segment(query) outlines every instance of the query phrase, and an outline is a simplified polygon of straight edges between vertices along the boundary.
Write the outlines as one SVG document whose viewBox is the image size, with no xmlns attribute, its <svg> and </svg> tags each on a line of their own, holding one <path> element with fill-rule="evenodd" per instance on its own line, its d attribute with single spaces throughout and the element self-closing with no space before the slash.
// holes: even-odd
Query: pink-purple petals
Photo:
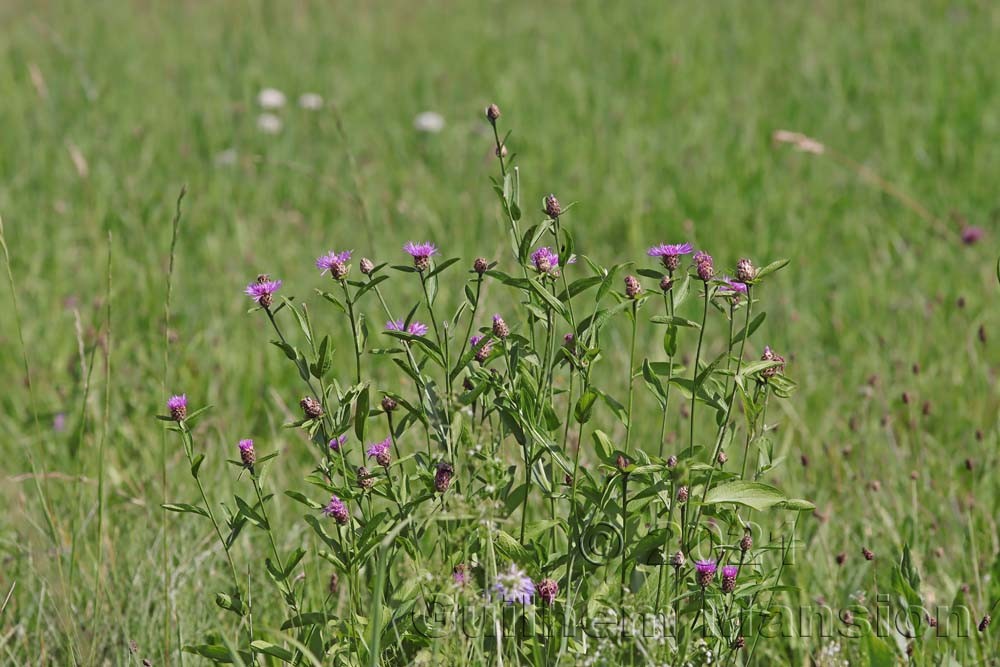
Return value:
<svg viewBox="0 0 1000 667">
<path fill-rule="evenodd" d="M 424 336 L 428 331 L 428 326 L 418 321 L 413 321 L 407 326 L 403 320 L 393 320 L 386 323 L 385 329 L 389 331 L 395 331 L 407 333 L 416 336 Z"/>
<path fill-rule="evenodd" d="M 340 252 L 332 251 L 318 258 L 315 263 L 317 268 L 321 270 L 321 275 L 331 270 L 331 272 L 345 264 L 351 259 L 352 251 L 349 250 Z"/>
<path fill-rule="evenodd" d="M 370 458 L 374 458 L 379 465 L 388 468 L 391 463 L 391 448 L 392 444 L 391 437 L 388 437 L 379 442 L 371 444 L 365 454 Z"/>
<path fill-rule="evenodd" d="M 282 286 L 282 280 L 267 280 L 262 282 L 256 281 L 249 284 L 244 292 L 260 305 L 269 305 L 271 296 Z"/>
<path fill-rule="evenodd" d="M 689 243 L 682 243 L 678 244 L 660 244 L 649 248 L 647 252 L 648 256 L 653 257 L 669 257 L 690 254 L 694 247 Z"/>
</svg>

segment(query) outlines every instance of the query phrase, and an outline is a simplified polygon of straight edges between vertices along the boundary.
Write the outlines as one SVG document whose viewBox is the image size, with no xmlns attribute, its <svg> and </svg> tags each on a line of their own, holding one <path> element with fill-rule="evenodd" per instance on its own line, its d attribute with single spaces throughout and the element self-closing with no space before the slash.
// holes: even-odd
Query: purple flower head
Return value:
<svg viewBox="0 0 1000 667">
<path fill-rule="evenodd" d="M 282 280 L 270 280 L 265 276 L 260 276 L 256 281 L 249 284 L 244 292 L 262 307 L 269 308 L 272 302 L 272 296 L 282 285 Z"/>
<path fill-rule="evenodd" d="M 735 578 L 738 573 L 738 567 L 734 565 L 727 565 L 722 568 L 722 577 L 728 577 Z"/>
<path fill-rule="evenodd" d="M 962 242 L 968 245 L 973 245 L 982 239 L 985 233 L 982 228 L 973 226 L 967 226 L 962 228 L 961 236 Z"/>
<path fill-rule="evenodd" d="M 663 257 L 676 256 L 690 254 L 693 249 L 691 243 L 683 243 L 679 244 L 660 244 L 649 248 L 647 254 L 651 257 Z"/>
<path fill-rule="evenodd" d="M 469 580 L 468 567 L 465 563 L 461 563 L 456 565 L 453 569 L 452 577 L 455 584 L 461 587 L 467 584 Z"/>
<path fill-rule="evenodd" d="M 378 464 L 388 468 L 391 462 L 391 436 L 379 442 L 371 444 L 366 452 L 367 456 L 375 459 Z"/>
<path fill-rule="evenodd" d="M 731 593 L 735 588 L 736 580 L 739 570 L 738 566 L 729 565 L 722 568 L 722 583 L 721 587 L 724 593 Z"/>
<path fill-rule="evenodd" d="M 530 257 L 537 271 L 541 273 L 548 273 L 559 267 L 559 259 L 557 254 L 548 246 L 544 246 L 533 252 Z"/>
<path fill-rule="evenodd" d="M 748 291 L 746 284 L 733 280 L 730 276 L 725 276 L 721 279 L 723 284 L 719 287 L 719 293 L 725 296 L 737 297 L 742 294 L 746 294 Z"/>
<path fill-rule="evenodd" d="M 478 346 L 480 342 L 485 338 L 481 335 L 473 335 L 470 339 L 470 345 L 474 348 Z"/>
<path fill-rule="evenodd" d="M 554 579 L 548 578 L 544 578 L 535 586 L 539 596 L 545 605 L 551 606 L 557 597 L 559 588 L 557 583 Z"/>
<path fill-rule="evenodd" d="M 700 279 L 707 283 L 714 275 L 714 261 L 711 255 L 703 251 L 698 251 L 693 257 L 697 273 Z"/>
<path fill-rule="evenodd" d="M 186 394 L 182 394 L 180 395 L 174 395 L 169 398 L 167 402 L 167 407 L 172 419 L 179 422 L 185 419 L 187 414 L 187 403 Z"/>
<path fill-rule="evenodd" d="M 486 340 L 485 344 L 484 341 L 485 337 L 481 335 L 473 335 L 470 339 L 470 345 L 474 352 L 474 357 L 476 361 L 483 363 L 488 358 L 491 353 L 493 348 L 493 344 L 491 340 Z M 483 345 L 480 347 L 480 342 Z"/>
<path fill-rule="evenodd" d="M 510 334 L 510 329 L 500 314 L 495 314 L 492 319 L 493 323 L 492 328 L 493 335 L 500 340 L 506 339 Z"/>
<path fill-rule="evenodd" d="M 429 328 L 423 323 L 416 321 L 411 322 L 409 326 L 406 326 L 404 321 L 400 320 L 387 321 L 385 328 L 389 331 L 396 331 L 408 333 L 409 335 L 422 336 L 426 334 Z"/>
<path fill-rule="evenodd" d="M 238 444 L 241 460 L 244 466 L 251 469 L 256 460 L 254 447 L 254 443 L 252 439 L 241 439 Z"/>
<path fill-rule="evenodd" d="M 407 242 L 402 249 L 411 255 L 414 261 L 414 267 L 421 272 L 427 269 L 430 265 L 429 258 L 437 253 L 437 248 L 433 243 L 425 242 L 421 243 Z"/>
<path fill-rule="evenodd" d="M 342 525 L 347 523 L 349 519 L 349 512 L 344 502 L 334 494 L 329 502 L 323 510 L 324 515 L 336 519 L 337 523 Z"/>
<path fill-rule="evenodd" d="M 498 573 L 493 588 L 497 597 L 509 604 L 520 603 L 529 605 L 535 592 L 534 582 L 520 569 L 513 562 L 507 572 Z"/>
<path fill-rule="evenodd" d="M 321 275 L 329 271 L 334 279 L 340 280 L 347 276 L 348 269 L 346 263 L 351 259 L 352 251 L 344 251 L 339 253 L 331 251 L 316 260 L 316 267 L 321 270 Z"/>
<path fill-rule="evenodd" d="M 328 444 L 330 449 L 335 452 L 340 452 L 343 446 L 346 442 L 349 436 L 345 433 L 341 435 L 333 437 Z"/>
<path fill-rule="evenodd" d="M 710 559 L 696 561 L 695 565 L 696 573 L 696 580 L 701 587 L 706 587 L 711 583 L 715 576 L 717 569 L 717 565 L 716 561 Z"/>
</svg>

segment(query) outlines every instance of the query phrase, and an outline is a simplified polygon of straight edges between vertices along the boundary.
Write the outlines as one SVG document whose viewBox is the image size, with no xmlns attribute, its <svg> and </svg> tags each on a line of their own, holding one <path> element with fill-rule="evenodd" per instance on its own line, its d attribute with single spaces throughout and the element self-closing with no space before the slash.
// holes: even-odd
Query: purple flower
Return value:
<svg viewBox="0 0 1000 667">
<path fill-rule="evenodd" d="M 538 583 L 536 587 L 538 594 L 546 606 L 551 606 L 557 597 L 559 588 L 557 582 L 553 579 L 549 578 L 545 578 Z"/>
<path fill-rule="evenodd" d="M 254 447 L 254 443 L 252 439 L 244 439 L 239 441 L 238 447 L 243 465 L 248 468 L 252 468 L 256 460 Z"/>
<path fill-rule="evenodd" d="M 746 284 L 734 280 L 728 276 L 724 276 L 722 279 L 722 284 L 719 288 L 720 294 L 727 296 L 732 296 L 737 297 L 742 294 L 746 294 L 748 291 Z"/>
<path fill-rule="evenodd" d="M 737 566 L 732 565 L 728 565 L 722 568 L 722 583 L 721 587 L 724 593 L 731 593 L 735 588 L 735 584 L 739 569 Z"/>
<path fill-rule="evenodd" d="M 469 578 L 468 571 L 468 567 L 465 563 L 456 564 L 453 570 L 452 577 L 455 584 L 461 587 L 467 585 Z"/>
<path fill-rule="evenodd" d="M 352 251 L 344 251 L 339 253 L 331 251 L 316 260 L 316 267 L 321 270 L 321 275 L 329 271 L 334 279 L 340 280 L 347 276 L 348 269 L 346 263 L 351 259 Z"/>
<path fill-rule="evenodd" d="M 534 582 L 520 569 L 513 562 L 507 572 L 497 574 L 493 589 L 499 598 L 509 604 L 517 603 L 526 604 L 530 603 L 535 592 Z"/>
<path fill-rule="evenodd" d="M 665 268 L 672 273 L 678 268 L 680 260 L 680 256 L 688 254 L 692 252 L 692 247 L 690 243 L 682 243 L 680 244 L 660 244 L 649 248 L 647 254 L 651 257 L 659 257 Z"/>
<path fill-rule="evenodd" d="M 322 510 L 325 515 L 336 520 L 338 524 L 342 525 L 347 523 L 349 519 L 349 512 L 344 502 L 334 494 L 325 508 Z"/>
<path fill-rule="evenodd" d="M 430 265 L 429 258 L 437 253 L 437 247 L 432 243 L 427 242 L 419 243 L 415 243 L 411 241 L 406 243 L 403 248 L 405 252 L 411 255 L 414 261 L 414 267 L 421 272 L 427 269 Z"/>
<path fill-rule="evenodd" d="M 282 285 L 282 280 L 269 280 L 267 276 L 261 275 L 256 281 L 249 284 L 244 292 L 262 307 L 269 308 L 272 303 L 272 296 Z"/>
<path fill-rule="evenodd" d="M 186 394 L 179 395 L 174 395 L 169 398 L 167 402 L 167 407 L 172 419 L 175 421 L 182 421 L 186 418 L 187 412 L 187 403 Z"/>
<path fill-rule="evenodd" d="M 474 351 L 474 356 L 475 360 L 481 363 L 485 361 L 489 356 L 491 354 L 493 345 L 491 340 L 486 340 L 485 344 L 483 341 L 485 337 L 481 335 L 473 335 L 470 339 L 470 345 Z M 481 347 L 479 343 L 483 343 Z"/>
<path fill-rule="evenodd" d="M 66 417 L 64 413 L 59 413 L 54 416 L 53 420 L 52 425 L 53 430 L 57 432 L 62 432 L 65 428 Z"/>
<path fill-rule="evenodd" d="M 973 245 L 982 239 L 985 233 L 982 228 L 973 226 L 964 226 L 961 233 L 962 242 L 968 245 Z"/>
<path fill-rule="evenodd" d="M 696 561 L 695 565 L 697 582 L 703 588 L 708 586 L 714 578 L 717 570 L 717 563 L 713 560 L 709 559 Z"/>
<path fill-rule="evenodd" d="M 348 435 L 345 433 L 340 436 L 336 436 L 331 439 L 328 444 L 330 449 L 335 452 L 339 452 L 348 439 Z"/>
<path fill-rule="evenodd" d="M 538 249 L 531 254 L 531 259 L 537 271 L 541 273 L 549 273 L 557 269 L 560 265 L 560 261 L 558 255 L 550 247 L 546 246 Z M 576 257 L 572 255 L 566 263 L 571 264 L 575 263 Z"/>
<path fill-rule="evenodd" d="M 711 255 L 703 251 L 698 251 L 693 257 L 697 273 L 700 279 L 707 283 L 714 275 L 714 261 Z"/>
<path fill-rule="evenodd" d="M 395 331 L 404 332 L 416 336 L 422 336 L 426 334 L 429 328 L 423 323 L 416 321 L 411 322 L 409 326 L 405 325 L 404 321 L 400 320 L 387 321 L 385 328 L 389 331 Z"/>
<path fill-rule="evenodd" d="M 375 459 L 378 464 L 387 468 L 391 462 L 391 437 L 388 437 L 382 441 L 370 445 L 366 452 L 367 456 Z"/>
</svg>

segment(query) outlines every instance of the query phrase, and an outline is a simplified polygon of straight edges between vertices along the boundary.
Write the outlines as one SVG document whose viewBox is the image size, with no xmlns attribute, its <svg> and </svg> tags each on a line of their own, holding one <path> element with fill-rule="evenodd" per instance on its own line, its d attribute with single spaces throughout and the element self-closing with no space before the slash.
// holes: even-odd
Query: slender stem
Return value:
<svg viewBox="0 0 1000 667">
<path fill-rule="evenodd" d="M 673 360 L 673 355 L 668 355 L 667 381 L 666 385 L 659 440 L 659 447 L 658 456 L 662 458 L 664 453 L 665 437 L 668 418 L 668 410 L 672 376 Z M 664 293 L 664 304 L 669 316 L 674 316 L 674 297 L 672 289 L 669 293 L 669 301 L 667 293 Z"/>
<path fill-rule="evenodd" d="M 689 452 L 693 451 L 694 445 L 695 411 L 696 413 L 697 397 L 698 387 L 696 385 L 698 374 L 698 369 L 709 307 L 710 293 L 710 287 L 708 282 L 704 282 L 704 305 L 703 314 L 693 367 L 692 378 L 693 382 L 690 415 L 689 442 Z"/>
<path fill-rule="evenodd" d="M 627 527 L 628 515 L 628 473 L 622 473 L 622 542 L 620 572 L 620 613 L 622 620 L 621 637 L 624 641 L 626 634 L 625 600 L 628 574 L 626 566 L 626 561 L 628 526 Z"/>
<path fill-rule="evenodd" d="M 638 301 L 633 299 L 632 308 L 632 326 L 628 376 L 627 422 L 626 427 L 625 452 L 626 456 L 630 454 L 630 447 L 633 419 L 634 381 L 635 355 L 637 332 L 637 319 Z"/>
<path fill-rule="evenodd" d="M 352 341 L 354 351 L 356 372 L 355 377 L 355 384 L 361 384 L 361 352 L 358 339 L 357 323 L 354 311 L 354 303 L 350 295 L 346 281 L 340 281 L 343 290 L 350 320 L 351 325 Z"/>
</svg>

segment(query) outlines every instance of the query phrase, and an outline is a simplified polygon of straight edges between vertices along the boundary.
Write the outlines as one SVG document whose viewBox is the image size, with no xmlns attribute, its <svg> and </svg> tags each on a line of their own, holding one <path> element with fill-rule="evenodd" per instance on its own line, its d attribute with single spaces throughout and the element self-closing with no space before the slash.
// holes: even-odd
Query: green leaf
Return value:
<svg viewBox="0 0 1000 667">
<path fill-rule="evenodd" d="M 731 503 L 743 505 L 758 511 L 762 511 L 788 500 L 777 488 L 763 483 L 740 480 L 734 480 L 719 485 L 711 489 L 705 497 L 705 504 L 720 504 Z"/>
<path fill-rule="evenodd" d="M 766 276 L 779 270 L 784 267 L 789 263 L 790 259 L 781 259 L 767 265 L 758 271 L 755 278 L 755 282 Z"/>
<path fill-rule="evenodd" d="M 360 441 L 364 441 L 366 434 L 367 422 L 370 406 L 369 386 L 365 385 L 357 398 L 355 410 L 355 433 Z"/>
<path fill-rule="evenodd" d="M 865 636 L 865 641 L 870 667 L 894 667 L 899 664 L 895 653 L 884 640 L 877 636 L 875 632 L 868 632 Z"/>
<path fill-rule="evenodd" d="M 177 503 L 175 504 L 162 504 L 161 507 L 166 510 L 179 513 L 191 513 L 198 514 L 207 518 L 209 517 L 209 514 L 203 509 L 194 505 L 183 503 Z"/>
<path fill-rule="evenodd" d="M 263 640 L 256 640 L 250 643 L 251 648 L 260 653 L 274 657 L 289 663 L 293 662 L 295 656 L 293 652 L 285 648 Z"/>
<path fill-rule="evenodd" d="M 328 621 L 337 619 L 338 615 L 322 612 L 304 612 L 288 619 L 281 626 L 281 630 L 285 630 L 302 627 L 325 624 Z"/>
<path fill-rule="evenodd" d="M 198 645 L 187 645 L 183 647 L 183 651 L 201 656 L 217 662 L 226 663 L 230 663 L 234 662 L 233 656 L 229 649 L 222 645 L 212 644 L 200 644 Z"/>
<path fill-rule="evenodd" d="M 589 388 L 578 400 L 574 410 L 574 415 L 577 423 L 582 424 L 586 423 L 591 419 L 594 405 L 598 396 L 597 392 L 593 388 Z"/>
<path fill-rule="evenodd" d="M 242 515 L 249 521 L 260 528 L 266 530 L 268 529 L 268 525 L 265 519 L 260 515 L 247 502 L 237 495 L 235 498 L 236 503 Z"/>
<path fill-rule="evenodd" d="M 561 315 L 565 315 L 565 309 L 562 303 L 554 296 L 550 293 L 535 279 L 529 279 L 529 284 L 532 290 L 545 301 L 548 306 L 557 313 Z"/>
<path fill-rule="evenodd" d="M 205 458 L 205 454 L 200 454 L 195 457 L 191 465 L 191 473 L 193 477 L 197 479 L 199 470 Z"/>
<path fill-rule="evenodd" d="M 677 316 L 654 316 L 650 318 L 650 322 L 657 324 L 665 324 L 699 329 L 702 327 L 699 323 L 689 319 Z"/>
</svg>

